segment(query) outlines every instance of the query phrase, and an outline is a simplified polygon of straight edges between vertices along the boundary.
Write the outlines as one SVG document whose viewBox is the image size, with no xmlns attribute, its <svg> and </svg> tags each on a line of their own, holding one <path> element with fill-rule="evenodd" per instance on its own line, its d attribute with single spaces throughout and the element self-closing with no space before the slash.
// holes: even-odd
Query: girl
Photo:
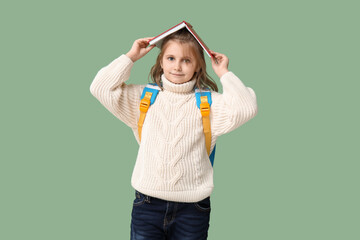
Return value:
<svg viewBox="0 0 360 240">
<path fill-rule="evenodd" d="M 152 38 L 144 38 L 136 40 L 128 53 L 119 57 L 98 72 L 90 87 L 91 92 L 108 110 L 132 129 L 139 146 L 138 154 L 131 179 L 131 183 L 135 190 L 135 199 L 133 203 L 131 226 L 131 239 L 182 239 L 196 240 L 207 239 L 211 209 L 210 204 L 210 196 L 213 190 L 213 169 L 206 149 L 202 118 L 200 111 L 197 106 L 194 91 L 195 87 L 202 88 L 207 87 L 212 90 L 212 101 L 210 117 L 211 129 L 211 151 L 218 137 L 235 129 L 257 115 L 257 105 L 256 96 L 253 90 L 245 86 L 241 80 L 232 72 L 228 70 L 229 60 L 225 55 L 212 51 L 213 56 L 211 60 L 213 69 L 223 85 L 223 94 L 217 93 L 217 86 L 207 73 L 203 50 L 196 40 L 187 30 L 182 29 L 164 38 L 157 60 L 150 73 L 151 78 L 161 89 L 154 103 L 147 112 L 140 137 L 138 129 L 140 98 L 145 85 L 126 84 L 133 64 L 152 50 L 155 46 L 148 46 L 148 41 Z"/>
</svg>

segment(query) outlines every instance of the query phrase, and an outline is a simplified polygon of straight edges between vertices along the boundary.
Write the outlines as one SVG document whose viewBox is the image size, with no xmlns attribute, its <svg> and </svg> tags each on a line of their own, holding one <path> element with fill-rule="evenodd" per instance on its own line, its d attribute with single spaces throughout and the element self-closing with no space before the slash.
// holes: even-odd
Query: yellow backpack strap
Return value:
<svg viewBox="0 0 360 240">
<path fill-rule="evenodd" d="M 206 148 L 208 155 L 210 155 L 211 139 L 211 135 L 210 116 L 210 105 L 208 101 L 208 97 L 206 96 L 201 96 L 200 98 L 201 102 L 200 105 L 200 109 L 202 117 L 204 134 L 205 134 L 205 140 Z"/>
<path fill-rule="evenodd" d="M 140 115 L 138 123 L 138 127 L 139 139 L 141 142 L 141 137 L 142 129 L 145 119 L 147 112 L 150 106 L 153 104 L 160 89 L 155 83 L 149 83 L 144 89 L 142 93 L 140 104 Z"/>
<path fill-rule="evenodd" d="M 144 98 L 141 100 L 140 105 L 140 116 L 138 124 L 138 128 L 139 138 L 141 142 L 141 138 L 142 128 L 146 115 L 147 112 L 149 107 L 150 107 L 150 102 L 152 94 L 152 92 L 146 92 Z"/>
<path fill-rule="evenodd" d="M 200 110 L 202 117 L 203 125 L 203 129 L 205 137 L 205 144 L 208 156 L 213 167 L 214 162 L 216 145 L 214 147 L 211 153 L 210 154 L 211 143 L 212 134 L 211 136 L 210 112 L 210 107 L 212 103 L 211 92 L 210 90 L 206 89 L 198 90 L 200 89 L 195 89 L 195 93 L 197 106 Z"/>
</svg>

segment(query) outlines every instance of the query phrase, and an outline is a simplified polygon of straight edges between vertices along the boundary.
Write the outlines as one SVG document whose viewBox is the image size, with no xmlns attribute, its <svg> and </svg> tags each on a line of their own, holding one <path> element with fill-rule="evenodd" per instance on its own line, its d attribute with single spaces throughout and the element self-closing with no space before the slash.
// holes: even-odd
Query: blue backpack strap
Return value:
<svg viewBox="0 0 360 240">
<path fill-rule="evenodd" d="M 207 96 L 207 99 L 210 106 L 211 106 L 212 103 L 211 92 L 209 89 L 203 89 L 201 90 L 197 88 L 195 90 L 196 103 L 198 108 L 200 109 L 201 99 L 202 96 Z M 212 151 L 209 156 L 210 161 L 213 167 L 215 157 L 216 143 Z"/>
<path fill-rule="evenodd" d="M 195 90 L 196 102 L 198 108 L 200 109 L 201 97 L 202 96 L 207 96 L 208 100 L 208 102 L 210 105 L 210 107 L 212 103 L 211 92 L 211 91 L 207 89 L 201 90 L 200 91 L 197 87 Z"/>
<path fill-rule="evenodd" d="M 154 103 L 159 91 L 161 90 L 159 86 L 155 83 L 148 83 L 144 89 L 143 91 L 140 99 L 143 99 L 146 93 L 147 92 L 151 92 L 152 94 L 150 102 L 150 106 L 151 105 Z"/>
<path fill-rule="evenodd" d="M 210 155 L 209 158 L 212 165 L 213 166 L 214 165 L 215 153 L 216 148 L 216 144 L 215 143 L 213 150 Z"/>
</svg>

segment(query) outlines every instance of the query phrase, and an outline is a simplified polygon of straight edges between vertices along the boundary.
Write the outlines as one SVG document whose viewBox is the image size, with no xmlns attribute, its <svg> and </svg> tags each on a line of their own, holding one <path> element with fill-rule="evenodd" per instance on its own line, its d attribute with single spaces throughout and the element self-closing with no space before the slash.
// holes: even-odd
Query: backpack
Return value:
<svg viewBox="0 0 360 240">
<path fill-rule="evenodd" d="M 216 144 L 213 150 L 210 154 L 211 140 L 211 135 L 210 116 L 209 118 L 210 112 L 210 107 L 212 103 L 211 92 L 209 89 L 198 90 L 196 87 L 195 92 L 196 102 L 197 106 L 200 110 L 202 116 L 206 147 L 212 167 L 214 163 Z M 158 93 L 161 89 L 157 85 L 156 83 L 148 83 L 144 89 L 141 96 L 140 109 L 140 116 L 138 124 L 138 128 L 139 138 L 141 142 L 141 137 L 142 127 L 148 110 L 150 106 L 154 103 Z"/>
</svg>

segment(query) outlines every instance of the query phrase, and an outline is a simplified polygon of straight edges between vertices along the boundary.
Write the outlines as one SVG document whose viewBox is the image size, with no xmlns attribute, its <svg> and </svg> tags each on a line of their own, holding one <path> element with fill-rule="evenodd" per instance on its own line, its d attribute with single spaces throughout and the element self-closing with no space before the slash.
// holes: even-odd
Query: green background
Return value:
<svg viewBox="0 0 360 240">
<path fill-rule="evenodd" d="M 0 240 L 70 240 L 129 239 L 132 202 L 135 195 L 130 182 L 138 147 L 130 129 L 106 110 L 90 93 L 89 87 L 97 72 L 116 58 L 129 50 L 135 39 L 154 36 L 184 20 L 191 23 L 210 49 L 226 54 L 230 60 L 229 68 L 248 86 L 256 91 L 258 103 L 258 116 L 236 130 L 218 139 L 214 178 L 215 189 L 212 195 L 212 212 L 208 239 L 283 240 L 360 240 L 359 149 L 359 99 L 357 91 L 359 84 L 359 5 L 354 1 L 109 1 L 36 1 L 2 1 L 0 9 L 1 39 L 1 95 Z M 158 53 L 156 48 L 133 66 L 130 82 L 145 83 L 150 69 Z M 208 72 L 219 83 L 207 57 Z"/>
</svg>

